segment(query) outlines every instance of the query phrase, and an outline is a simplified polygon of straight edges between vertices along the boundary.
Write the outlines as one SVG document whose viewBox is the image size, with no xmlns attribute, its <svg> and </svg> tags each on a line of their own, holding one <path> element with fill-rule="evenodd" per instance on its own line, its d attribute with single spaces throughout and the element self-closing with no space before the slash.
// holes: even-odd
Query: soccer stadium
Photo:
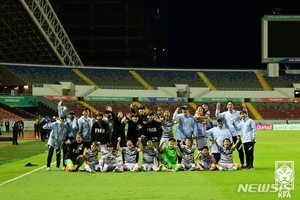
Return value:
<svg viewBox="0 0 300 200">
<path fill-rule="evenodd" d="M 166 43 L 164 30 L 157 27 L 166 25 L 163 12 L 167 1 L 157 1 L 153 4 L 143 0 L 127 1 L 108 0 L 88 1 L 7 0 L 0 2 L 0 134 L 0 187 L 1 199 L 166 199 L 264 199 L 295 198 L 300 197 L 298 175 L 300 158 L 296 156 L 299 151 L 300 70 L 292 67 L 300 60 L 299 49 L 290 43 L 281 48 L 290 49 L 285 52 L 272 50 L 273 41 L 289 39 L 278 37 L 276 26 L 292 28 L 298 34 L 296 26 L 300 24 L 300 15 L 267 15 L 262 17 L 262 61 L 266 69 L 247 69 L 177 68 L 167 67 L 164 50 L 160 51 Z M 149 169 L 143 165 L 148 148 L 154 151 L 155 159 Z M 200 160 L 206 147 L 213 163 L 206 169 Z M 170 148 L 176 152 L 174 165 L 166 162 Z M 82 118 L 90 119 L 87 134 L 96 134 L 87 140 L 84 129 L 86 125 Z M 71 158 L 73 142 L 81 152 L 76 159 Z M 84 24 L 92 18 L 100 23 L 92 29 Z M 218 143 L 223 128 L 230 134 L 230 138 L 225 137 Z M 87 159 L 95 151 L 97 167 Z M 132 127 L 140 132 L 136 139 L 130 137 Z M 112 155 L 115 162 L 112 168 L 105 166 Z M 132 148 L 136 150 L 133 163 L 129 163 Z M 152 30 L 155 22 L 157 32 L 145 34 L 146 29 Z M 132 125 L 135 116 L 142 122 L 137 126 Z M 165 126 L 172 135 L 164 138 Z M 191 167 L 184 164 L 191 155 Z M 77 37 L 78 32 L 84 34 L 88 32 L 89 36 Z M 67 123 L 77 126 L 71 130 L 67 128 Z M 78 145 L 78 132 L 84 147 Z M 97 136 L 97 131 L 104 129 L 103 136 Z M 154 120 L 157 126 L 155 133 L 151 124 Z M 155 8 L 154 14 L 150 12 L 145 7 Z M 156 21 L 144 20 L 154 15 Z M 155 51 L 148 51 L 155 44 Z M 204 146 L 198 138 L 204 138 Z M 193 150 L 187 157 L 188 148 Z M 67 135 L 73 134 L 71 142 Z M 214 152 L 213 145 L 217 148 L 218 153 Z M 227 139 L 231 145 L 225 146 Z M 94 129 L 95 123 L 101 124 Z M 252 135 L 248 141 L 247 134 Z"/>
</svg>

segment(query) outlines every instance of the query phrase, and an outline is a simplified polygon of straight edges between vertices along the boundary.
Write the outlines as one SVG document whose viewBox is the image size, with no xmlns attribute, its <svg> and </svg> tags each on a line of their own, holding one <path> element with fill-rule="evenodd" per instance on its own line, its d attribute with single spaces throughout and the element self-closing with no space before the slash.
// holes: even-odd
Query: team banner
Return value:
<svg viewBox="0 0 300 200">
<path fill-rule="evenodd" d="M 256 124 L 256 130 L 273 130 L 274 128 L 273 129 L 273 124 Z"/>
<path fill-rule="evenodd" d="M 84 101 L 127 101 L 132 102 L 132 100 L 133 102 L 132 97 L 111 97 L 95 96 L 85 96 L 84 99 Z"/>
<path fill-rule="evenodd" d="M 36 100 L 34 96 L 0 96 L 0 102 L 13 107 L 35 107 L 36 105 Z"/>
<path fill-rule="evenodd" d="M 179 98 L 175 97 L 177 98 L 163 97 L 140 97 L 139 96 L 138 101 L 149 102 L 187 102 L 188 100 L 188 98 Z"/>
<path fill-rule="evenodd" d="M 226 102 L 230 101 L 237 102 L 244 102 L 244 98 L 194 98 L 194 102 Z"/>
<path fill-rule="evenodd" d="M 292 130 L 299 131 L 300 129 L 300 124 L 274 124 L 273 126 L 273 130 Z"/>
<path fill-rule="evenodd" d="M 48 96 L 44 96 L 49 100 L 66 100 L 64 101 L 73 100 L 77 100 L 77 97 L 73 96 L 62 96 L 56 95 L 58 96 L 52 95 L 46 95 Z"/>
<path fill-rule="evenodd" d="M 251 102 L 293 102 L 296 100 L 293 98 L 251 98 Z"/>
</svg>

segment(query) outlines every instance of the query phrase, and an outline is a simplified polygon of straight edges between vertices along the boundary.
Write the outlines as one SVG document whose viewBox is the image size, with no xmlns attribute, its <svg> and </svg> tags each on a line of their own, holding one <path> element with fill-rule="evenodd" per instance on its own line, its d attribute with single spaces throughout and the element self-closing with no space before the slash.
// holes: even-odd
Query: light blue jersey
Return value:
<svg viewBox="0 0 300 200">
<path fill-rule="evenodd" d="M 215 114 L 216 118 L 221 118 L 223 121 L 226 128 L 229 129 L 230 132 L 232 136 L 235 136 L 240 135 L 240 132 L 236 130 L 233 124 L 232 123 L 233 120 L 235 124 L 237 124 L 239 123 L 241 119 L 240 115 L 240 111 L 234 110 L 231 111 L 227 111 L 220 113 L 220 109 L 218 107 Z"/>
<path fill-rule="evenodd" d="M 177 109 L 174 113 L 173 118 L 179 121 L 178 122 L 178 123 L 176 131 L 176 139 L 180 141 L 184 141 L 187 138 L 192 138 L 192 135 L 197 135 L 198 130 L 195 118 L 190 114 L 182 114 L 184 113 L 178 114 L 178 113 Z"/>
<path fill-rule="evenodd" d="M 211 138 L 211 152 L 214 153 L 220 153 L 220 152 L 216 145 L 214 141 L 215 138 L 218 137 L 218 141 L 217 141 L 220 146 L 223 146 L 223 142 L 226 137 L 228 137 L 231 143 L 233 142 L 231 134 L 229 130 L 223 125 L 222 127 L 217 126 L 217 127 L 212 128 L 208 130 L 206 130 L 206 126 L 204 126 L 202 127 L 202 131 L 204 135 L 204 136 L 208 137 L 209 135 Z"/>
<path fill-rule="evenodd" d="M 56 149 L 60 149 L 61 146 L 64 139 L 65 139 L 65 134 L 66 136 L 67 129 L 65 124 L 60 124 L 59 120 L 50 124 L 45 124 L 42 129 L 51 130 L 48 142 L 48 145 L 51 146 Z"/>
<path fill-rule="evenodd" d="M 236 126 L 235 127 L 237 131 L 241 131 L 242 133 L 242 143 L 253 142 L 252 138 L 256 138 L 256 129 L 255 122 L 251 119 L 248 117 L 246 118 L 241 120 L 239 124 Z"/>
<path fill-rule="evenodd" d="M 82 116 L 78 119 L 79 133 L 80 131 L 83 135 L 83 142 L 91 142 L 91 130 L 93 123 L 92 124 L 92 119 L 88 117 L 86 118 L 83 116 Z"/>
</svg>

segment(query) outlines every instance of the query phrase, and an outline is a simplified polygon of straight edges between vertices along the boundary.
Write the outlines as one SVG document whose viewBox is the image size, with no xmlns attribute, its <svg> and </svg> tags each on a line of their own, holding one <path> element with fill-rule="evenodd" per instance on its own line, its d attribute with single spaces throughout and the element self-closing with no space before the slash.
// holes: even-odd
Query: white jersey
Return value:
<svg viewBox="0 0 300 200">
<path fill-rule="evenodd" d="M 208 166 L 213 163 L 213 160 L 211 155 L 204 156 L 206 155 L 201 154 L 199 157 L 200 164 L 203 166 Z"/>
<path fill-rule="evenodd" d="M 136 157 L 138 152 L 136 147 L 132 147 L 131 151 L 128 147 L 122 147 L 122 153 L 123 151 L 125 161 L 123 162 L 128 163 L 136 163 Z"/>
<path fill-rule="evenodd" d="M 183 164 L 187 164 L 194 163 L 194 154 L 196 147 L 197 146 L 193 145 L 190 147 L 189 148 L 185 145 L 181 145 L 182 153 L 183 153 L 182 162 Z"/>
<path fill-rule="evenodd" d="M 221 159 L 221 163 L 227 164 L 232 163 L 233 163 L 233 158 L 232 154 L 234 150 L 231 146 L 229 149 L 225 149 L 225 147 L 221 147 L 220 150 Z"/>
<path fill-rule="evenodd" d="M 88 162 L 92 162 L 96 164 L 98 164 L 98 150 L 93 151 L 89 148 L 86 152 L 85 157 L 86 158 Z"/>
<path fill-rule="evenodd" d="M 146 145 L 144 148 L 143 146 L 143 157 L 142 164 L 154 164 L 154 158 L 158 156 L 157 152 L 155 152 L 153 148 L 149 149 L 148 148 Z"/>
</svg>

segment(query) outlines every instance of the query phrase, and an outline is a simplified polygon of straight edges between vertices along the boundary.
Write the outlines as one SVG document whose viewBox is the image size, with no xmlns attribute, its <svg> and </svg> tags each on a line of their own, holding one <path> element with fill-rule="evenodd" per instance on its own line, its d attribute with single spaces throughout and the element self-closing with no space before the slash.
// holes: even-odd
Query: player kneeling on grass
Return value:
<svg viewBox="0 0 300 200">
<path fill-rule="evenodd" d="M 124 157 L 124 171 L 127 170 L 127 171 L 136 172 L 139 170 L 139 167 L 137 162 L 136 159 L 138 152 L 140 152 L 140 148 L 135 147 L 132 142 L 131 140 L 127 140 L 126 145 L 126 147 L 120 147 L 121 136 L 120 138 L 119 136 L 117 146 L 117 150 L 123 153 Z M 141 138 L 139 138 L 138 141 L 139 146 L 140 146 L 141 140 Z"/>
<path fill-rule="evenodd" d="M 199 160 L 199 163 L 196 168 L 198 171 L 202 171 L 207 170 L 214 171 L 216 168 L 216 164 L 215 166 L 216 161 L 213 155 L 209 153 L 208 148 L 209 147 L 205 146 L 201 148 L 198 154 L 195 159 L 196 160 L 200 159 Z"/>
<path fill-rule="evenodd" d="M 233 152 L 239 144 L 240 143 L 240 139 L 238 136 L 238 139 L 236 143 L 232 146 L 230 146 L 230 139 L 226 137 L 223 142 L 223 147 L 220 146 L 217 141 L 218 138 L 216 136 L 215 141 L 215 143 L 219 150 L 220 150 L 221 158 L 221 162 L 216 165 L 218 169 L 222 171 L 226 171 L 228 170 L 233 171 L 237 170 L 238 166 L 238 164 L 237 163 L 233 163 L 233 159 L 232 154 Z"/>
<path fill-rule="evenodd" d="M 185 146 L 182 141 L 181 143 L 180 141 L 180 145 L 182 152 L 183 155 L 182 160 L 182 169 L 184 170 L 188 170 L 192 171 L 195 170 L 196 167 L 195 163 L 194 154 L 196 147 L 196 145 L 194 144 L 192 144 L 192 139 L 190 138 L 186 138 L 185 141 Z"/>
<path fill-rule="evenodd" d="M 91 173 L 97 172 L 95 171 L 98 170 L 99 163 L 98 156 L 99 151 L 100 153 L 100 149 L 101 143 L 99 142 L 92 142 L 91 147 L 86 151 L 85 156 L 85 170 Z"/>
<path fill-rule="evenodd" d="M 140 149 L 142 153 L 143 151 L 143 158 L 141 168 L 142 171 L 149 171 L 153 170 L 154 171 L 158 171 L 159 168 L 158 167 L 155 163 L 155 159 L 159 159 L 159 154 L 158 150 L 154 147 L 153 148 L 153 143 L 151 139 L 148 139 L 145 147 L 141 146 L 143 145 L 141 143 L 139 147 Z"/>
<path fill-rule="evenodd" d="M 106 172 L 111 172 L 109 171 L 118 172 L 123 172 L 122 159 L 120 155 L 119 155 L 117 151 L 114 151 L 114 148 L 112 143 L 109 143 L 107 146 L 108 153 L 102 156 L 99 162 L 99 167 L 100 171 L 105 173 Z"/>
<path fill-rule="evenodd" d="M 175 146 L 176 140 L 173 138 L 169 138 L 168 145 L 163 147 L 163 144 L 168 140 L 164 140 L 160 145 L 159 147 L 159 151 L 162 155 L 163 153 L 163 160 L 164 158 L 163 164 L 160 165 L 159 168 L 160 171 L 170 171 L 175 172 L 181 169 L 181 164 L 177 164 L 177 158 L 178 156 L 182 157 L 183 155 L 181 151 L 179 150 L 178 146 Z"/>
<path fill-rule="evenodd" d="M 76 140 L 70 143 L 69 149 L 66 156 L 65 161 L 67 171 L 73 172 L 74 171 L 79 171 L 79 169 L 84 162 L 85 159 L 83 155 L 84 150 L 83 145 L 83 137 L 81 133 L 77 133 L 76 138 Z M 75 168 L 76 164 L 78 166 Z"/>
</svg>

